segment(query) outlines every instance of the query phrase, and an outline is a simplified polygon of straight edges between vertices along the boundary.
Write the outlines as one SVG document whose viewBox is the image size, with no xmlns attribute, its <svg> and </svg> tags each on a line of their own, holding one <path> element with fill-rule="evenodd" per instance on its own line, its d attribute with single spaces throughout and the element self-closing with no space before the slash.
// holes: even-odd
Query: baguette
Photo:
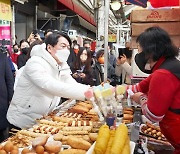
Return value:
<svg viewBox="0 0 180 154">
<path fill-rule="evenodd" d="M 91 146 L 91 144 L 87 141 L 81 138 L 69 137 L 67 141 L 67 144 L 71 146 L 73 148 L 85 150 L 88 150 Z"/>
<path fill-rule="evenodd" d="M 76 113 L 83 114 L 89 111 L 89 109 L 85 107 L 80 105 L 77 105 L 70 109 L 71 112 Z"/>
<path fill-rule="evenodd" d="M 67 136 L 68 135 L 88 135 L 88 131 L 63 131 L 61 132 L 62 134 Z"/>
<path fill-rule="evenodd" d="M 96 133 L 89 133 L 89 137 L 92 142 L 96 141 L 98 134 Z"/>
<path fill-rule="evenodd" d="M 77 149 L 66 149 L 68 150 L 64 150 L 59 153 L 60 154 L 86 154 L 86 151 L 85 150 Z"/>
</svg>

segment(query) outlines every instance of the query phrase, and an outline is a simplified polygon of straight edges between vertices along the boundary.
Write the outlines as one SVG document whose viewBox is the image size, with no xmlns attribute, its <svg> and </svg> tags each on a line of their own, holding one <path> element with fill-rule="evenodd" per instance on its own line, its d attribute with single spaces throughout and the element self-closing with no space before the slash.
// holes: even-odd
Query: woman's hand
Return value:
<svg viewBox="0 0 180 154">
<path fill-rule="evenodd" d="M 31 33 L 28 38 L 27 40 L 29 43 L 31 39 L 34 39 L 34 35 L 35 34 Z"/>
<path fill-rule="evenodd" d="M 74 78 L 78 78 L 79 76 L 77 72 L 72 75 Z"/>
<path fill-rule="evenodd" d="M 137 103 L 140 104 L 140 96 L 144 94 L 140 92 L 138 92 L 136 93 L 135 94 L 131 96 L 131 99 Z"/>
<path fill-rule="evenodd" d="M 39 36 L 38 32 L 34 38 L 37 40 L 38 40 L 42 41 L 40 35 Z"/>
<path fill-rule="evenodd" d="M 127 58 L 125 54 L 124 54 L 119 57 L 121 58 L 117 58 L 117 62 L 116 60 L 117 65 L 119 65 L 124 64 L 127 60 Z"/>
<path fill-rule="evenodd" d="M 86 76 L 86 74 L 82 73 L 80 73 L 80 77 L 82 78 L 85 78 Z"/>
</svg>

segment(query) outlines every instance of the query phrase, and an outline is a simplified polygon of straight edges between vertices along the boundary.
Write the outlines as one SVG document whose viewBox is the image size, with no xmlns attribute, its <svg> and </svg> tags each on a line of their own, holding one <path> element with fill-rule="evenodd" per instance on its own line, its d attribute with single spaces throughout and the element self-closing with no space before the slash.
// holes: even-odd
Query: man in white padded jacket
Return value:
<svg viewBox="0 0 180 154">
<path fill-rule="evenodd" d="M 60 100 L 60 97 L 69 98 L 80 100 L 84 100 L 85 98 L 84 93 L 91 87 L 89 86 L 78 83 L 72 78 L 70 69 L 66 61 L 69 55 L 71 42 L 70 38 L 66 35 L 62 33 L 56 33 L 48 36 L 45 41 L 45 44 L 37 45 L 32 49 L 31 53 L 31 57 L 26 64 L 22 73 L 19 79 L 11 102 L 7 114 L 7 118 L 10 124 L 10 128 L 30 128 L 35 124 L 36 120 L 49 113 L 57 106 Z"/>
</svg>

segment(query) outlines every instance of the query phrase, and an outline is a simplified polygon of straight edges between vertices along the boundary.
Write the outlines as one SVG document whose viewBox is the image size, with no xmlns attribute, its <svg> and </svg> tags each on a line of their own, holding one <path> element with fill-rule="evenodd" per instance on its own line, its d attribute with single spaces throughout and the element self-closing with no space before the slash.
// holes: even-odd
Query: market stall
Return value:
<svg viewBox="0 0 180 154">
<path fill-rule="evenodd" d="M 37 123 L 32 128 L 28 129 L 17 130 L 13 129 L 14 135 L 0 145 L 0 153 L 20 153 L 24 154 L 29 153 L 35 153 L 39 154 L 42 153 L 79 154 L 84 153 L 91 154 L 96 153 L 100 154 L 109 153 L 119 153 L 137 153 L 138 150 L 148 150 L 146 144 L 152 149 L 155 145 L 159 147 L 168 148 L 172 150 L 169 143 L 161 132 L 159 126 L 147 122 L 147 119 L 142 118 L 141 110 L 137 104 L 131 102 L 130 97 L 126 97 L 126 92 L 125 87 L 120 85 L 116 87 L 113 87 L 106 83 L 93 89 L 93 93 L 87 93 L 86 96 L 90 100 L 86 101 L 69 100 L 63 103 L 59 106 L 50 114 L 39 119 L 36 119 Z"/>
</svg>

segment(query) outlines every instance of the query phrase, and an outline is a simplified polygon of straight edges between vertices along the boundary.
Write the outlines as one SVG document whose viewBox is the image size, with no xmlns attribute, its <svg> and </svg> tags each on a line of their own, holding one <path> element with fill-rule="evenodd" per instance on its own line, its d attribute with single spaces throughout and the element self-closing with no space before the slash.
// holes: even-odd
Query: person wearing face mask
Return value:
<svg viewBox="0 0 180 154">
<path fill-rule="evenodd" d="M 120 76 L 121 82 L 119 83 L 124 84 L 131 84 L 131 81 L 130 77 L 132 74 L 131 60 L 132 56 L 132 50 L 130 50 L 127 48 L 119 48 L 118 51 L 119 51 L 119 55 L 116 62 L 115 73 L 119 78 Z"/>
<path fill-rule="evenodd" d="M 76 60 L 72 65 L 71 68 L 73 78 L 76 79 L 77 82 L 82 83 L 84 84 L 93 86 L 94 85 L 93 80 L 93 74 L 92 76 L 93 71 L 91 67 L 91 51 L 88 49 L 83 47 L 82 49 L 81 47 L 77 55 Z"/>
<path fill-rule="evenodd" d="M 139 83 L 139 84 L 127 87 L 128 89 L 132 89 L 135 94 L 132 97 L 133 100 L 141 105 L 142 111 L 145 117 L 154 122 L 159 122 L 160 127 L 163 134 L 172 145 L 175 149 L 174 153 L 180 154 L 180 132 L 179 134 L 180 126 L 180 61 L 177 60 L 176 57 L 179 53 L 178 49 L 174 46 L 167 32 L 159 27 L 152 27 L 147 29 L 137 37 L 137 40 L 139 53 L 144 53 L 144 65 L 147 61 L 150 65 L 151 71 L 152 73 L 144 80 Z"/>
<path fill-rule="evenodd" d="M 71 75 L 71 71 L 67 61 L 70 51 L 71 41 L 69 37 L 65 34 L 59 32 L 51 34 L 45 39 L 45 43 L 38 45 L 34 46 L 31 51 L 31 58 L 27 62 L 19 79 L 11 102 L 7 114 L 7 118 L 10 124 L 10 128 L 14 128 L 18 129 L 23 128 L 30 128 L 36 123 L 36 119 L 40 119 L 42 117 L 47 115 L 53 111 L 59 104 L 61 97 L 74 99 L 79 100 L 84 100 L 85 98 L 84 94 L 91 86 L 81 84 L 77 82 Z"/>
<path fill-rule="evenodd" d="M 73 48 L 74 49 L 74 53 L 77 55 L 80 49 L 80 45 L 79 44 L 75 44 Z"/>
<path fill-rule="evenodd" d="M 28 58 L 27 59 L 27 54 L 29 50 L 29 43 L 25 40 L 24 39 L 20 41 L 20 46 L 21 54 L 19 55 L 17 59 L 17 63 L 18 69 L 19 69 L 26 64 L 26 62 Z"/>
<path fill-rule="evenodd" d="M 101 49 L 97 51 L 96 56 L 96 62 L 93 68 L 94 72 L 94 77 L 95 85 L 100 85 L 103 81 L 104 83 L 104 49 Z M 112 76 L 116 75 L 115 74 L 115 70 L 113 66 L 108 62 L 108 69 L 107 73 L 108 71 L 107 75 L 108 79 L 110 82 L 110 84 L 112 80 Z"/>
<path fill-rule="evenodd" d="M 14 44 L 13 47 L 13 53 L 11 55 L 12 62 L 14 62 L 17 66 L 17 59 L 20 54 L 19 48 L 18 44 Z"/>
</svg>

